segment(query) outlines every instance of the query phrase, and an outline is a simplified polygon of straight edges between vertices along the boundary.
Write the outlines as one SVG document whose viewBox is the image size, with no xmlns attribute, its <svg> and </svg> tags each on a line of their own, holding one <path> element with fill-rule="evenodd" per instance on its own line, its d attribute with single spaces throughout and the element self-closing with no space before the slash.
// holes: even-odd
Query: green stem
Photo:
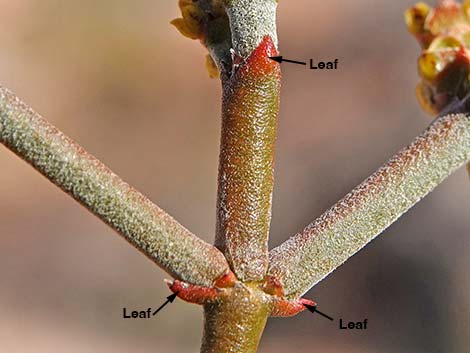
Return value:
<svg viewBox="0 0 470 353">
<path fill-rule="evenodd" d="M 190 283 L 208 286 L 228 270 L 228 265 L 223 255 L 214 247 L 198 238 L 140 193 L 123 181 L 99 161 L 41 117 L 6 89 L 0 87 L 0 142 L 26 161 L 47 178 L 66 192 L 119 233 L 128 241 L 158 265 L 174 277 Z"/>
<path fill-rule="evenodd" d="M 252 53 L 229 77 L 223 75 L 222 125 L 217 213 L 216 246 L 223 251 L 232 269 L 241 281 L 260 281 L 265 277 L 268 263 L 268 237 L 271 215 L 271 206 L 273 183 L 274 146 L 276 137 L 277 117 L 279 107 L 280 73 L 279 65 L 267 57 L 278 54 L 269 36 L 265 38 Z"/>
<path fill-rule="evenodd" d="M 237 284 L 229 297 L 204 306 L 204 332 L 201 350 L 201 353 L 220 353 L 224 352 L 237 353 L 255 353 L 256 351 L 270 311 L 267 301 L 267 296 L 255 286 Z"/>
<path fill-rule="evenodd" d="M 450 114 L 435 120 L 427 130 L 419 136 L 407 147 L 403 149 L 376 172 L 301 232 L 270 252 L 270 263 L 269 274 L 281 281 L 287 298 L 297 298 L 320 281 L 382 232 L 398 218 L 431 191 L 454 171 L 470 159 L 470 118 L 468 114 Z M 466 109 L 468 102 L 461 105 Z"/>
</svg>

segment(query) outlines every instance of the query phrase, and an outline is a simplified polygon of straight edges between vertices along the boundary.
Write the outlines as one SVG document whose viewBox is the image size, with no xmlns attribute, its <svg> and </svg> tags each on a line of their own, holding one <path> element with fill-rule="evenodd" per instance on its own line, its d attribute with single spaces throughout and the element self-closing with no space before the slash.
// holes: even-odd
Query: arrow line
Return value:
<svg viewBox="0 0 470 353">
<path fill-rule="evenodd" d="M 334 321 L 335 320 L 331 317 L 321 312 L 317 309 L 317 306 L 310 305 L 306 304 L 303 305 L 312 313 L 316 313 L 315 312 L 324 317 L 330 320 L 330 321 Z"/>
<path fill-rule="evenodd" d="M 274 57 L 269 57 L 270 59 L 275 61 L 279 63 L 285 62 L 297 64 L 303 65 L 307 65 L 307 63 L 305 62 L 298 61 L 286 59 L 283 58 L 283 56 L 272 56 Z"/>
<path fill-rule="evenodd" d="M 161 305 L 158 309 L 153 312 L 153 316 L 154 316 L 168 304 L 173 302 L 177 295 L 177 293 L 175 293 L 167 297 L 167 301 Z"/>
<path fill-rule="evenodd" d="M 334 321 L 335 320 L 331 317 L 321 312 L 317 309 L 315 309 L 315 313 L 316 312 L 322 316 L 330 320 L 330 321 Z"/>
</svg>

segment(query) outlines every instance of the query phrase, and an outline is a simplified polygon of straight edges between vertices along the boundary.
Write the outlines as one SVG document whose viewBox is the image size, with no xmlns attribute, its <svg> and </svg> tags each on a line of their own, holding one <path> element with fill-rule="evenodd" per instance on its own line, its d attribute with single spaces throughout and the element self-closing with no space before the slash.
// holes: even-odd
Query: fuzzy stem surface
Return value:
<svg viewBox="0 0 470 353">
<path fill-rule="evenodd" d="M 276 25 L 276 20 L 277 0 L 222 0 L 225 4 L 225 8 L 229 19 L 232 36 L 232 46 L 236 54 L 244 58 L 248 57 L 259 44 L 265 36 L 269 36 L 277 49 L 278 43 Z"/>
<path fill-rule="evenodd" d="M 191 233 L 170 216 L 144 196 L 126 183 L 94 157 L 28 107 L 7 89 L 0 87 L 0 142 L 30 164 L 38 171 L 119 233 L 130 243 L 163 269 L 176 278 L 199 285 L 211 286 L 215 280 L 228 271 L 228 265 L 222 253 L 213 246 L 203 241 Z"/>
<path fill-rule="evenodd" d="M 407 147 L 401 150 L 377 171 L 302 231 L 271 251 L 269 274 L 281 281 L 287 298 L 297 298 L 333 271 L 382 232 L 398 218 L 419 201 L 454 171 L 470 159 L 470 133 L 469 98 L 459 106 L 467 113 L 451 113 L 437 119 Z"/>
</svg>

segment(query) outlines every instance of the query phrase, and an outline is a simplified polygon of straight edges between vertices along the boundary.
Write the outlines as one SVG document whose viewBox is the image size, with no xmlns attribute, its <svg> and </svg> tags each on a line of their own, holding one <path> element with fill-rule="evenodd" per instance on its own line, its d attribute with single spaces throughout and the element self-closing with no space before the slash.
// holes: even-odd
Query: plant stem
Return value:
<svg viewBox="0 0 470 353">
<path fill-rule="evenodd" d="M 266 300 L 266 295 L 255 286 L 246 285 L 238 283 L 232 291 L 232 295 L 229 297 L 204 306 L 204 330 L 201 353 L 220 353 L 224 352 L 237 353 L 255 353 L 256 351 L 270 311 L 269 306 Z"/>
<path fill-rule="evenodd" d="M 276 137 L 277 117 L 279 107 L 280 73 L 279 65 L 267 57 L 277 55 L 277 51 L 269 36 L 264 38 L 261 43 L 243 63 L 229 77 L 222 75 L 223 85 L 222 124 L 217 215 L 216 246 L 223 251 L 232 269 L 241 281 L 260 281 L 265 277 L 268 263 L 268 238 L 271 215 L 271 205 L 273 186 L 274 145 Z"/>
<path fill-rule="evenodd" d="M 212 287 L 213 282 L 228 270 L 228 265 L 223 255 L 216 248 L 196 237 L 166 213 L 144 196 L 126 183 L 95 158 L 28 107 L 9 91 L 0 86 L 0 142 L 26 161 L 47 178 L 66 192 L 119 233 L 128 241 L 154 262 L 174 277 L 190 283 Z"/>
<path fill-rule="evenodd" d="M 410 208 L 419 201 L 454 171 L 470 159 L 470 115 L 466 114 L 449 114 L 435 120 L 426 131 L 416 138 L 413 143 L 399 152 L 392 159 L 316 220 L 309 225 L 300 233 L 294 236 L 270 252 L 270 267 L 268 273 L 282 282 L 287 298 L 297 298 L 329 274 L 378 235 Z M 469 97 L 460 106 L 460 111 L 468 111 Z"/>
</svg>

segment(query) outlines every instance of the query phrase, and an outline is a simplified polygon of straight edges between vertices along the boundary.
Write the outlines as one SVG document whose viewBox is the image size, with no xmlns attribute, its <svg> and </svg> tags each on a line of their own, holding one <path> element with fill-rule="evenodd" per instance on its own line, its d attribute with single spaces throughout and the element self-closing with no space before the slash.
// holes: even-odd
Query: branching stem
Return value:
<svg viewBox="0 0 470 353">
<path fill-rule="evenodd" d="M 0 142 L 6 146 L 122 235 L 128 241 L 179 281 L 170 282 L 168 286 L 184 300 L 204 306 L 205 322 L 201 353 L 255 353 L 268 316 L 291 316 L 303 310 L 305 305 L 315 305 L 313 301 L 299 297 L 367 244 L 459 167 L 470 159 L 470 97 L 464 100 L 449 113 L 433 122 L 428 129 L 354 190 L 301 232 L 267 254 L 273 184 L 274 149 L 280 90 L 280 66 L 268 57 L 277 55 L 276 14 L 277 0 L 179 0 L 183 17 L 172 22 L 182 33 L 191 38 L 200 40 L 207 47 L 221 74 L 223 90 L 221 146 L 218 187 L 216 246 L 209 245 L 192 234 L 162 210 L 122 180 L 92 156 L 29 108 L 10 92 L 0 86 Z"/>
</svg>

